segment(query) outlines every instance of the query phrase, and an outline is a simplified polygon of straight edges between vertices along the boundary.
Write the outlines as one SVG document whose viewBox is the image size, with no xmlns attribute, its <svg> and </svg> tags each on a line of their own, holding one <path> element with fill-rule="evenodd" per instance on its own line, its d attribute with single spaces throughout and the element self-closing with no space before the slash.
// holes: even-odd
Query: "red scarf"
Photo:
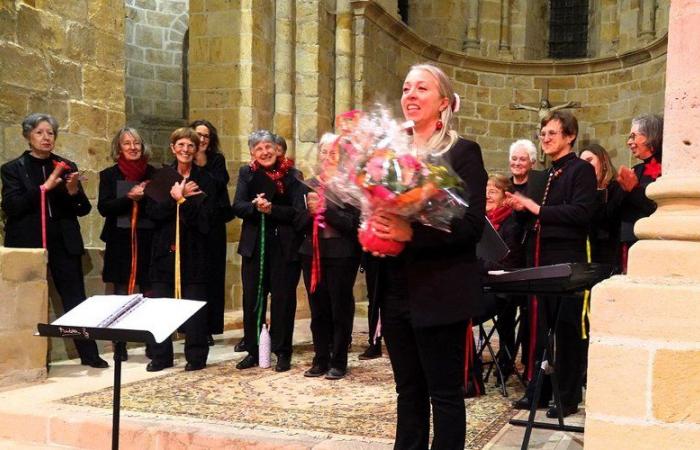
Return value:
<svg viewBox="0 0 700 450">
<path fill-rule="evenodd" d="M 285 157 L 281 157 L 275 165 L 269 169 L 263 167 L 255 160 L 251 161 L 250 166 L 253 171 L 257 171 L 261 167 L 263 171 L 275 184 L 277 193 L 282 194 L 284 193 L 284 188 L 283 179 L 290 169 L 294 167 L 294 161 Z"/>
<path fill-rule="evenodd" d="M 512 208 L 506 205 L 496 208 L 486 213 L 487 218 L 491 223 L 496 231 L 498 231 L 505 220 L 510 216 L 512 212 Z"/>
<path fill-rule="evenodd" d="M 145 177 L 147 166 L 147 162 L 143 157 L 135 161 L 127 160 L 121 153 L 117 161 L 117 165 L 127 181 L 138 182 L 142 181 Z"/>
</svg>

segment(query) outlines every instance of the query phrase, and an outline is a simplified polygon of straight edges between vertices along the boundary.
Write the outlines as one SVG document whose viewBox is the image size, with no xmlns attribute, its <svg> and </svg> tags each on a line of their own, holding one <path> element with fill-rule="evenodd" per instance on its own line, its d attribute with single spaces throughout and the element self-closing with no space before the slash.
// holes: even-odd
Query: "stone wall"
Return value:
<svg viewBox="0 0 700 450">
<path fill-rule="evenodd" d="M 126 0 L 125 48 L 126 62 L 126 113 L 127 123 L 140 131 L 145 142 L 151 145 L 154 152 L 153 160 L 159 162 L 172 160 L 171 154 L 168 150 L 168 138 L 173 129 L 184 124 L 187 114 L 184 102 L 183 74 L 186 69 L 183 65 L 184 45 L 189 20 L 187 0 Z"/>
<path fill-rule="evenodd" d="M 0 387 L 12 384 L 36 381 L 46 377 L 47 338 L 33 337 L 38 322 L 46 323 L 48 307 L 48 292 L 46 280 L 46 254 L 44 250 L 10 249 L 0 246 Z"/>
<path fill-rule="evenodd" d="M 625 145 L 632 117 L 643 112 L 663 113 L 664 96 L 665 39 L 654 41 L 646 48 L 622 58 L 611 57 L 566 63 L 539 62 L 521 63 L 471 57 L 432 46 L 403 24 L 397 21 L 370 2 L 354 1 L 355 13 L 356 66 L 361 65 L 362 71 L 356 71 L 355 92 L 356 106 L 365 106 L 375 99 L 383 99 L 398 112 L 401 83 L 409 65 L 426 61 L 438 63 L 453 81 L 455 89 L 462 99 L 462 107 L 457 116 L 456 128 L 462 135 L 475 140 L 481 145 L 488 170 L 505 170 L 509 144 L 520 137 L 535 140 L 537 128 L 537 113 L 510 109 L 510 103 L 538 103 L 547 84 L 550 102 L 555 105 L 570 101 L 581 102 L 582 107 L 575 112 L 579 120 L 580 132 L 577 147 L 594 142 L 603 145 L 611 154 L 615 163 L 628 165 L 632 162 Z"/>
</svg>

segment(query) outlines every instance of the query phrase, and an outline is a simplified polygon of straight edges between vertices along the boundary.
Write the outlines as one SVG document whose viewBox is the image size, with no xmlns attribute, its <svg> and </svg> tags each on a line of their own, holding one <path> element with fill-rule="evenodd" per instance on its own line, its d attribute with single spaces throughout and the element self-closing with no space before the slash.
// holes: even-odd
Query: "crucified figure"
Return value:
<svg viewBox="0 0 700 450">
<path fill-rule="evenodd" d="M 572 101 L 559 105 L 553 106 L 551 104 L 547 99 L 542 99 L 538 106 L 533 106 L 525 104 L 518 103 L 514 103 L 510 104 L 510 109 L 519 110 L 523 110 L 534 111 L 538 113 L 538 117 L 539 121 L 543 120 L 546 117 L 552 112 L 562 109 L 571 108 L 576 108 L 580 107 L 580 103 Z"/>
</svg>

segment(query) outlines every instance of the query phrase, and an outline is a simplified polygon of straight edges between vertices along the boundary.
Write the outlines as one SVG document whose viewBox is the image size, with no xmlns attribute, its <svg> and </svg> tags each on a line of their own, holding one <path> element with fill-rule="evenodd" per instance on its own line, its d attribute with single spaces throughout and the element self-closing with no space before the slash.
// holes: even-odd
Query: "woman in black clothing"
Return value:
<svg viewBox="0 0 700 450">
<path fill-rule="evenodd" d="M 118 130 L 111 143 L 111 155 L 116 164 L 100 172 L 100 178 L 97 210 L 106 219 L 100 237 L 105 244 L 104 262 L 102 276 L 104 282 L 113 284 L 115 294 L 121 295 L 134 293 L 137 284 L 141 292 L 148 292 L 150 288 L 149 274 L 152 234 L 152 222 L 147 220 L 142 201 L 146 184 L 155 170 L 152 166 L 147 164 L 150 153 L 136 130 L 128 127 Z M 128 359 L 125 347 L 121 358 L 124 361 Z"/>
<path fill-rule="evenodd" d="M 398 395 L 395 449 L 426 449 L 429 445 L 431 404 L 433 413 L 434 435 L 431 448 L 448 449 L 464 449 L 466 421 L 464 401 L 466 334 L 470 318 L 481 315 L 481 276 L 475 248 L 484 226 L 486 174 L 479 145 L 459 137 L 451 128 L 450 120 L 460 104 L 450 82 L 442 71 L 434 65 L 422 64 L 411 68 L 404 82 L 401 103 L 405 118 L 414 122 L 412 137 L 416 150 L 429 152 L 431 158 L 441 159 L 448 164 L 466 185 L 465 193 L 469 206 L 462 217 L 453 219 L 449 233 L 409 221 L 398 216 L 379 212 L 369 220 L 378 238 L 407 242 L 403 254 L 396 258 L 385 258 L 381 266 L 379 296 L 382 330 L 392 366 Z"/>
<path fill-rule="evenodd" d="M 153 297 L 177 297 L 178 280 L 180 281 L 181 295 L 184 299 L 206 301 L 208 276 L 208 252 L 206 237 L 209 232 L 214 200 L 215 183 L 208 173 L 192 162 L 199 144 L 199 135 L 190 128 L 179 128 L 171 134 L 170 147 L 176 159 L 173 167 L 179 180 L 172 185 L 169 194 L 158 200 L 147 196 L 146 213 L 155 222 L 150 273 Z M 186 372 L 205 368 L 209 349 L 207 341 L 207 314 L 206 307 L 197 311 L 182 327 L 186 336 L 185 344 Z M 147 367 L 147 371 L 159 371 L 173 366 L 173 341 L 169 338 L 162 343 L 149 346 L 152 360 Z M 180 273 L 175 272 L 177 218 L 179 214 Z M 173 170 L 167 167 L 160 170 Z M 154 180 L 159 176 L 157 171 Z"/>
<path fill-rule="evenodd" d="M 588 162 L 594 167 L 597 181 L 597 207 L 591 225 L 590 239 L 591 255 L 591 262 L 609 264 L 613 266 L 615 273 L 620 273 L 621 259 L 620 229 L 621 223 L 621 205 L 625 194 L 615 178 L 616 171 L 608 153 L 603 147 L 597 144 L 589 144 L 580 151 L 579 157 Z"/>
<path fill-rule="evenodd" d="M 227 187 L 230 178 L 226 166 L 226 161 L 219 147 L 219 140 L 217 131 L 213 124 L 206 120 L 196 120 L 190 124 L 200 138 L 199 148 L 195 156 L 194 164 L 208 172 L 214 182 L 213 202 L 215 206 L 211 220 L 210 231 L 207 235 L 208 256 L 207 263 L 210 278 L 207 285 L 208 339 L 209 345 L 213 345 L 214 341 L 211 335 L 224 333 L 224 323 L 226 264 L 226 223 L 234 218 Z"/>
<path fill-rule="evenodd" d="M 537 154 L 537 149 L 533 142 L 527 139 L 520 139 L 511 144 L 509 150 L 509 167 L 511 174 L 511 179 L 513 186 L 513 191 L 517 192 L 524 193 L 527 187 L 528 177 L 532 169 L 536 162 Z"/>
<path fill-rule="evenodd" d="M 236 365 L 237 369 L 247 369 L 258 365 L 258 337 L 265 317 L 260 314 L 267 299 L 267 293 L 271 293 L 271 326 L 270 330 L 272 351 L 277 355 L 276 371 L 281 372 L 291 369 L 292 341 L 296 303 L 296 291 L 301 271 L 298 252 L 302 239 L 293 226 L 299 211 L 295 207 L 303 198 L 304 188 L 299 179 L 299 171 L 294 168 L 291 160 L 278 156 L 273 134 L 264 129 L 251 133 L 248 141 L 252 162 L 240 168 L 233 206 L 234 214 L 243 219 L 238 251 L 242 258 L 241 273 L 243 287 L 244 339 L 248 355 Z"/>
<path fill-rule="evenodd" d="M 4 164 L 0 170 L 2 178 L 2 209 L 6 216 L 4 246 L 16 248 L 46 248 L 48 252 L 48 268 L 66 313 L 86 299 L 81 258 L 85 250 L 77 218 L 87 215 L 92 207 L 83 190 L 76 164 L 53 153 L 58 130 L 58 122 L 48 114 L 34 113 L 27 116 L 22 123 L 22 131 L 30 148 L 17 158 Z M 82 364 L 97 368 L 108 368 L 107 362 L 100 358 L 96 344 L 91 340 L 74 340 Z"/>
<path fill-rule="evenodd" d="M 338 136 L 328 133 L 320 139 L 318 157 L 321 170 L 320 175 L 308 181 L 309 185 L 316 191 L 307 193 L 307 208 L 300 213 L 298 227 L 306 232 L 305 238 L 300 249 L 304 279 L 308 294 L 311 313 L 311 327 L 315 354 L 311 368 L 303 374 L 308 377 L 324 376 L 328 379 L 339 379 L 345 376 L 347 369 L 348 344 L 351 340 L 355 307 L 353 291 L 361 253 L 356 234 L 359 223 L 359 211 L 349 206 L 340 206 L 332 201 L 328 201 L 324 194 L 324 186 L 336 172 L 340 156 L 340 149 L 337 142 Z M 318 250 L 318 258 L 314 256 Z"/>
</svg>

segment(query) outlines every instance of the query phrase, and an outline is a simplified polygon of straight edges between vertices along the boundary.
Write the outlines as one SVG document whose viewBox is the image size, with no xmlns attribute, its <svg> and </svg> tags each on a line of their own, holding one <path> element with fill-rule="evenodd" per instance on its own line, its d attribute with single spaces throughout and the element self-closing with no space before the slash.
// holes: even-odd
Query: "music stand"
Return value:
<svg viewBox="0 0 700 450">
<path fill-rule="evenodd" d="M 119 446 L 120 399 L 121 385 L 121 357 L 128 341 L 153 344 L 162 342 L 201 308 L 206 302 L 165 298 L 146 298 L 138 294 L 132 295 L 101 295 L 90 297 L 61 317 L 50 324 L 38 323 L 37 328 L 39 336 L 92 340 L 105 340 L 115 342 L 114 357 L 114 382 L 113 407 L 112 450 L 118 450 Z"/>
</svg>

